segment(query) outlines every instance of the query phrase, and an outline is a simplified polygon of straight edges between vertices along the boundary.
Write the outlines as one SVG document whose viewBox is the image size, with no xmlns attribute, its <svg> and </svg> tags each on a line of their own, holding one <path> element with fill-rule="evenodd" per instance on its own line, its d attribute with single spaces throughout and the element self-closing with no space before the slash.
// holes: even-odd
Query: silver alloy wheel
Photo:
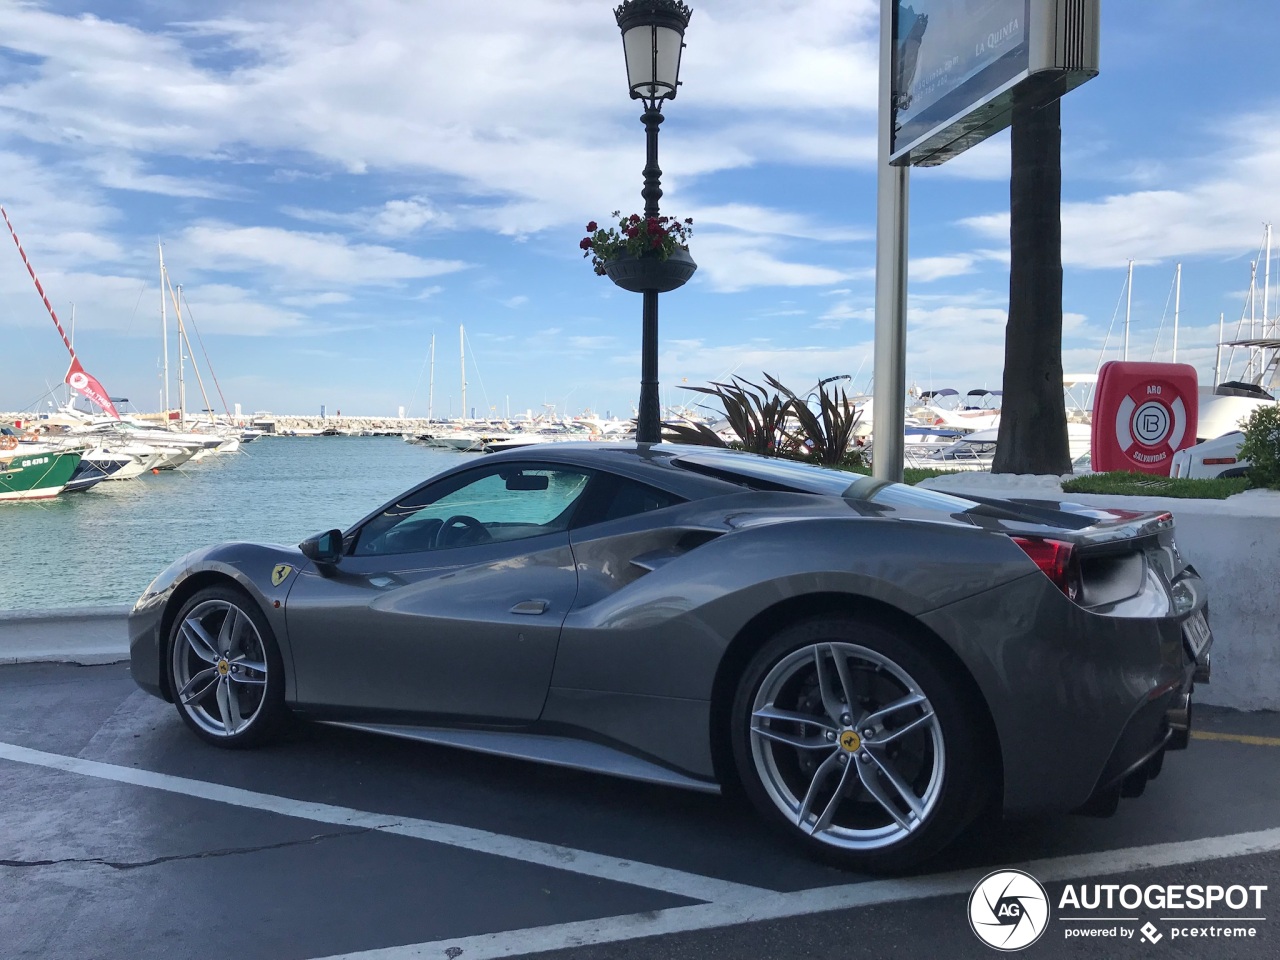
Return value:
<svg viewBox="0 0 1280 960">
<path fill-rule="evenodd" d="M 227 600 L 211 599 L 199 604 L 189 611 L 177 628 L 171 653 L 175 698 L 189 717 L 203 730 L 214 737 L 230 738 L 249 729 L 263 709 L 268 675 L 266 649 L 256 626 L 244 610 Z"/>
<path fill-rule="evenodd" d="M 851 643 L 832 642 L 805 645 L 789 654 L 772 667 L 759 685 L 751 710 L 750 748 L 756 772 L 770 799 L 794 825 L 821 842 L 846 850 L 874 850 L 905 840 L 926 821 L 938 801 L 944 782 L 946 754 L 941 728 L 931 704 L 916 681 L 900 666 L 874 650 Z"/>
</svg>

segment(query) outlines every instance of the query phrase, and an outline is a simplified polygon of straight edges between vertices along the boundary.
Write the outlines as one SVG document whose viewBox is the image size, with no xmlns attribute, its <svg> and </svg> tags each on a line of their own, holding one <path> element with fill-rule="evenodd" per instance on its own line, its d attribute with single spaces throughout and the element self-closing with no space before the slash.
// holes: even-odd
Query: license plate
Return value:
<svg viewBox="0 0 1280 960">
<path fill-rule="evenodd" d="M 1182 628 L 1185 641 L 1193 659 L 1199 660 L 1212 639 L 1212 634 L 1206 619 L 1202 611 L 1196 611 L 1183 622 Z"/>
</svg>

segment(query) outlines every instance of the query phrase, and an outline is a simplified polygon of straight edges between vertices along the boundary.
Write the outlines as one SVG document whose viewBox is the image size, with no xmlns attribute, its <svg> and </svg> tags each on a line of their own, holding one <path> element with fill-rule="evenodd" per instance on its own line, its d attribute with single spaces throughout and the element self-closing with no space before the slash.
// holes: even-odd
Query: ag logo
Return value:
<svg viewBox="0 0 1280 960">
<path fill-rule="evenodd" d="M 274 566 L 271 577 L 272 585 L 278 587 L 290 574 L 293 568 L 289 565 L 285 564 Z"/>
<path fill-rule="evenodd" d="M 1009 952 L 1021 950 L 1036 942 L 1047 928 L 1049 916 L 1048 898 L 1044 888 L 1029 874 L 1016 870 L 1001 870 L 989 874 L 977 884 L 971 894 L 968 905 L 969 918 L 972 931 L 987 945 L 999 950 Z"/>
<path fill-rule="evenodd" d="M 839 741 L 842 748 L 848 752 L 853 753 L 857 752 L 861 746 L 861 739 L 855 731 L 849 730 L 842 734 Z"/>
</svg>

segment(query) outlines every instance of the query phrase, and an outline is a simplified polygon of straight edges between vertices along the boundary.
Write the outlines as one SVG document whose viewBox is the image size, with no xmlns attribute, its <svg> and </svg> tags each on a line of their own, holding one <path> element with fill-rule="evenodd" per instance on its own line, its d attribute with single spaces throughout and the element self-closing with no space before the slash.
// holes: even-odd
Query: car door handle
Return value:
<svg viewBox="0 0 1280 960">
<path fill-rule="evenodd" d="M 510 611 L 512 614 L 527 615 L 539 615 L 545 612 L 550 606 L 549 601 L 545 600 L 527 600 L 518 603 L 512 607 Z"/>
</svg>

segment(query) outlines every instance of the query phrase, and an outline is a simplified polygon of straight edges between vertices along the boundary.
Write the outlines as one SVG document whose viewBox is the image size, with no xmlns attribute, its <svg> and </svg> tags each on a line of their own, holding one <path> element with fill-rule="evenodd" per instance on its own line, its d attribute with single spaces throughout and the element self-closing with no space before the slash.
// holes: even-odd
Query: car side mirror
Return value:
<svg viewBox="0 0 1280 960">
<path fill-rule="evenodd" d="M 318 564 L 336 565 L 342 557 L 344 545 L 342 531 L 334 529 L 306 539 L 299 544 L 299 548 L 306 557 Z"/>
</svg>

